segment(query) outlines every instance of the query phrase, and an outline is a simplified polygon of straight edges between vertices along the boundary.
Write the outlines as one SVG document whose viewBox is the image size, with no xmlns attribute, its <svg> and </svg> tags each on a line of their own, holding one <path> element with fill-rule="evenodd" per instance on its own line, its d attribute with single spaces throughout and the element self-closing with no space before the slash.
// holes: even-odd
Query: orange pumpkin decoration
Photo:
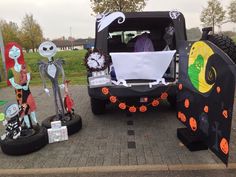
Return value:
<svg viewBox="0 0 236 177">
<path fill-rule="evenodd" d="M 182 113 L 180 119 L 182 122 L 186 122 L 187 119 L 186 118 L 185 114 Z"/>
<path fill-rule="evenodd" d="M 159 101 L 156 99 L 154 100 L 153 100 L 151 104 L 152 104 L 153 107 L 155 107 L 159 105 Z"/>
<path fill-rule="evenodd" d="M 209 112 L 209 107 L 206 105 L 204 108 L 204 112 L 207 113 Z"/>
<path fill-rule="evenodd" d="M 186 116 L 181 112 L 178 112 L 178 117 L 182 122 L 186 122 L 187 118 L 186 120 Z"/>
<path fill-rule="evenodd" d="M 165 91 L 164 93 L 161 94 L 161 99 L 163 100 L 167 99 L 168 95 Z"/>
<path fill-rule="evenodd" d="M 217 93 L 219 94 L 221 91 L 221 89 L 218 85 L 216 88 Z"/>
<path fill-rule="evenodd" d="M 189 120 L 190 128 L 191 126 L 192 131 L 196 131 L 198 127 L 197 124 L 197 122 L 195 118 L 191 117 Z"/>
<path fill-rule="evenodd" d="M 119 106 L 120 109 L 125 110 L 126 108 L 126 104 L 124 103 L 120 103 Z"/>
<path fill-rule="evenodd" d="M 147 107 L 143 105 L 140 107 L 139 106 L 139 111 L 143 113 L 147 111 Z"/>
<path fill-rule="evenodd" d="M 179 112 L 178 113 L 178 118 L 180 119 L 181 118 L 181 114 L 183 113 Z"/>
<path fill-rule="evenodd" d="M 105 95 L 108 95 L 109 93 L 109 89 L 107 87 L 103 87 L 102 89 L 102 93 Z"/>
<path fill-rule="evenodd" d="M 183 89 L 183 84 L 180 83 L 178 86 L 178 89 L 181 90 Z"/>
<path fill-rule="evenodd" d="M 229 111 L 225 110 L 222 112 L 222 114 L 226 120 L 228 117 L 228 112 Z"/>
<path fill-rule="evenodd" d="M 184 104 L 185 108 L 189 108 L 190 104 L 190 103 L 189 99 L 185 99 Z"/>
<path fill-rule="evenodd" d="M 220 142 L 220 148 L 222 152 L 226 155 L 228 154 L 229 150 L 229 146 L 228 142 L 226 138 L 222 138 Z"/>
<path fill-rule="evenodd" d="M 111 103 L 116 103 L 117 102 L 117 98 L 114 96 L 110 96 L 110 98 L 109 98 Z"/>
<path fill-rule="evenodd" d="M 132 105 L 129 109 L 129 110 L 131 113 L 135 113 L 137 110 L 137 108 L 133 106 Z"/>
</svg>

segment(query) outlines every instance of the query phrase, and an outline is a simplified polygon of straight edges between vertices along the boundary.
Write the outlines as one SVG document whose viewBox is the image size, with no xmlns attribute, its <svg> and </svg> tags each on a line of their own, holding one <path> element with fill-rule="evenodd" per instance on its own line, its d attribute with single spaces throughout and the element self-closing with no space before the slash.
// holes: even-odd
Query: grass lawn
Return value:
<svg viewBox="0 0 236 177">
<path fill-rule="evenodd" d="M 76 50 L 72 51 L 58 51 L 54 58 L 63 58 L 65 62 L 64 67 L 66 78 L 67 80 L 71 80 L 72 85 L 73 84 L 86 84 L 87 80 L 86 79 L 86 69 L 83 63 L 83 59 L 86 53 L 86 50 Z M 25 53 L 24 56 L 25 60 L 27 64 L 30 68 L 32 77 L 31 84 L 34 85 L 40 85 L 42 82 L 39 74 L 38 65 L 37 63 L 42 60 L 47 61 L 47 59 L 42 57 L 37 52 L 35 53 Z M 2 77 L 3 75 L 3 69 L 1 55 L 0 57 L 0 73 Z M 6 86 L 6 82 L 2 81 L 1 83 L 0 81 L 0 87 L 2 87 Z"/>
<path fill-rule="evenodd" d="M 232 37 L 232 38 L 236 44 L 236 36 Z"/>
</svg>

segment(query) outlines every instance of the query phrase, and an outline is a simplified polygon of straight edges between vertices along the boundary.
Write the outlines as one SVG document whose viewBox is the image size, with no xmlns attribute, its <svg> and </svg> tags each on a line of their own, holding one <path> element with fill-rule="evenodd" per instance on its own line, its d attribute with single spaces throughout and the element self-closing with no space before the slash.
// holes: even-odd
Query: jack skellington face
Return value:
<svg viewBox="0 0 236 177">
<path fill-rule="evenodd" d="M 46 58 L 50 59 L 55 55 L 57 51 L 57 47 L 56 46 L 53 42 L 49 41 L 46 41 L 42 43 L 41 44 L 39 47 L 39 54 L 44 57 L 48 57 Z"/>
</svg>

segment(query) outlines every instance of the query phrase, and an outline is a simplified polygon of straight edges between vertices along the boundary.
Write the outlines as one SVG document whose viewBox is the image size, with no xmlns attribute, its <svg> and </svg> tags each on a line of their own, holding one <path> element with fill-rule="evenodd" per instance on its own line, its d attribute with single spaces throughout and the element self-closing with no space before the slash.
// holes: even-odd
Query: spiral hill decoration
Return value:
<svg viewBox="0 0 236 177">
<path fill-rule="evenodd" d="M 212 88 L 215 82 L 216 76 L 217 75 L 216 71 L 213 66 L 212 68 L 211 62 L 212 62 L 210 58 L 214 53 L 210 46 L 204 42 L 202 41 L 198 41 L 193 44 L 191 48 L 189 56 L 188 71 L 188 75 L 193 86 L 197 90 L 202 93 L 206 93 L 210 91 Z"/>
</svg>

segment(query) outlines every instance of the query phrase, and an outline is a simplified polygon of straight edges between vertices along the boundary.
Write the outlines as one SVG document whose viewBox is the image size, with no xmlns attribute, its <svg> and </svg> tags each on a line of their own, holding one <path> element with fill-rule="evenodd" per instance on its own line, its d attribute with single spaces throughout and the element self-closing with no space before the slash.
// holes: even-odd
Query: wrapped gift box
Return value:
<svg viewBox="0 0 236 177">
<path fill-rule="evenodd" d="M 59 121 L 54 121 L 56 122 L 52 122 L 51 125 L 52 128 L 51 128 L 47 130 L 48 134 L 49 143 L 51 143 L 63 141 L 68 140 L 68 134 L 67 127 L 65 126 L 61 126 L 61 122 Z"/>
</svg>

